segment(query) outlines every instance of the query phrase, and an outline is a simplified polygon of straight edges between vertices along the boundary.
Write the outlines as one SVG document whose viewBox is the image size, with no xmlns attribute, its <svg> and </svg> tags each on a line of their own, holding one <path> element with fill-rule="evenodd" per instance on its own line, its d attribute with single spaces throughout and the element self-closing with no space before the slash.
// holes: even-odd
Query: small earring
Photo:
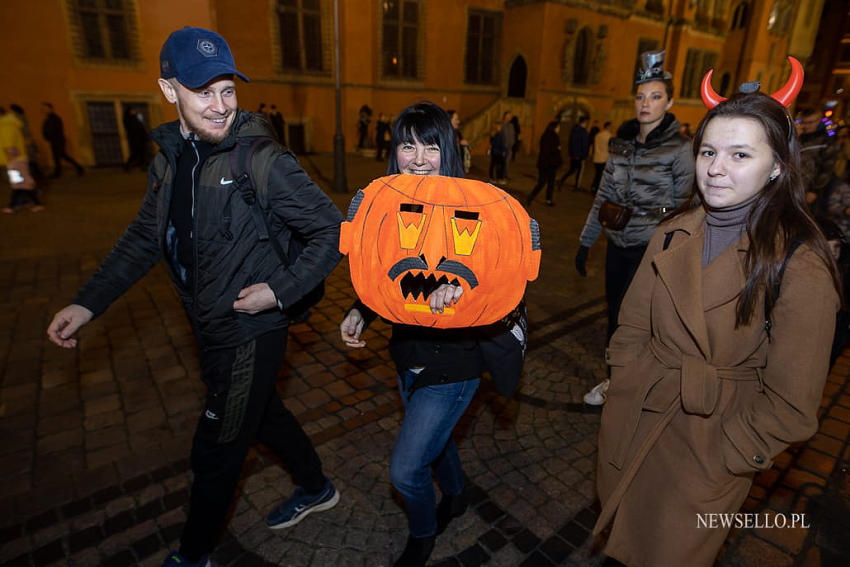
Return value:
<svg viewBox="0 0 850 567">
<path fill-rule="evenodd" d="M 778 178 L 778 174 L 771 174 L 769 178 L 769 182 L 773 182 Z"/>
</svg>

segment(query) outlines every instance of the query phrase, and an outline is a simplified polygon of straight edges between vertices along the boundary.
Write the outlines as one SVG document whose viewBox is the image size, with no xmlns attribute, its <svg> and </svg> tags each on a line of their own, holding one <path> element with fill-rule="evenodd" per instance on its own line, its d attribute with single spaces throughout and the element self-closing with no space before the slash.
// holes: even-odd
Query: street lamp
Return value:
<svg viewBox="0 0 850 567">
<path fill-rule="evenodd" d="M 334 136 L 334 167 L 333 188 L 334 192 L 347 193 L 347 184 L 345 168 L 345 142 L 342 130 L 341 103 L 340 64 L 339 35 L 339 8 L 338 4 L 339 0 L 334 0 L 334 56 L 335 78 L 335 96 L 336 130 Z"/>
</svg>

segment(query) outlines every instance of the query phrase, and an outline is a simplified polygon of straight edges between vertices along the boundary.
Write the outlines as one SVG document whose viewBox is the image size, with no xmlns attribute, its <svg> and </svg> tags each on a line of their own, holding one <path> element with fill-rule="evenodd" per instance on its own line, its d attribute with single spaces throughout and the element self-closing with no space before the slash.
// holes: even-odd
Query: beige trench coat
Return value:
<svg viewBox="0 0 850 567">
<path fill-rule="evenodd" d="M 788 263 L 772 315 L 771 341 L 765 332 L 763 308 L 758 309 L 750 325 L 734 329 L 736 302 L 744 284 L 743 261 L 748 239 L 744 237 L 704 268 L 701 264 L 706 213 L 698 208 L 661 225 L 652 239 L 622 305 L 618 327 L 608 349 L 611 379 L 600 427 L 597 476 L 598 490 L 603 509 L 594 531 L 596 535 L 614 518 L 605 553 L 632 567 L 711 566 L 729 529 L 698 527 L 697 514 L 737 512 L 747 496 L 755 472 L 770 468 L 773 458 L 791 443 L 809 438 L 817 431 L 817 414 L 828 369 L 829 355 L 839 301 L 826 265 L 805 245 L 798 248 Z M 674 232 L 667 251 L 662 248 L 666 232 Z"/>
</svg>

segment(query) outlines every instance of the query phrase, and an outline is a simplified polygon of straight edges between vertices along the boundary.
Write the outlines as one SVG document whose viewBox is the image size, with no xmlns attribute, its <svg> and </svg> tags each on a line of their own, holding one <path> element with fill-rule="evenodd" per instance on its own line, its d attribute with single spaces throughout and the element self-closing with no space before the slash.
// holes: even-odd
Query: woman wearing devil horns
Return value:
<svg viewBox="0 0 850 567">
<path fill-rule="evenodd" d="M 398 567 L 420 567 L 425 565 L 434 547 L 436 536 L 444 531 L 451 520 L 467 510 L 463 474 L 457 448 L 451 436 L 453 429 L 473 398 L 487 364 L 486 348 L 478 340 L 484 337 L 484 328 L 436 329 L 394 323 L 389 348 L 398 373 L 398 385 L 405 411 L 391 459 L 390 474 L 393 485 L 404 497 L 408 518 L 409 535 L 405 549 L 394 565 Z M 449 116 L 435 104 L 423 102 L 404 109 L 393 124 L 388 174 L 464 176 L 461 156 Z M 356 349 L 366 346 L 361 334 L 376 314 L 358 300 L 340 324 L 341 339 L 348 346 Z M 463 289 L 459 285 L 441 284 L 428 297 L 431 312 L 440 312 L 462 300 Z M 432 473 L 433 468 L 443 495 L 437 506 Z"/>
<path fill-rule="evenodd" d="M 696 185 L 691 201 L 662 223 L 653 236 L 621 308 L 619 324 L 608 351 L 612 376 L 600 427 L 597 480 L 602 509 L 594 534 L 612 524 L 604 553 L 630 566 L 712 565 L 730 527 L 717 519 L 737 512 L 747 496 L 755 474 L 771 467 L 773 458 L 794 442 L 808 439 L 817 429 L 817 414 L 827 373 L 835 314 L 840 302 L 836 267 L 824 239 L 807 210 L 800 173 L 799 146 L 787 108 L 802 84 L 802 67 L 794 60 L 790 83 L 772 97 L 758 92 L 758 83 L 743 84 L 741 92 L 724 101 L 710 89 L 710 71 L 703 82 L 703 99 L 709 108 L 695 135 Z"/>
</svg>

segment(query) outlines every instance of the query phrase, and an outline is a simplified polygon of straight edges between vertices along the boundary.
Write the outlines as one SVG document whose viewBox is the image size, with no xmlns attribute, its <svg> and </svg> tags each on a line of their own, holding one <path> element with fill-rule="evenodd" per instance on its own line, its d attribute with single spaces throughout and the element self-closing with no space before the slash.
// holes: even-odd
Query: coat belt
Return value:
<svg viewBox="0 0 850 567">
<path fill-rule="evenodd" d="M 720 380 L 730 380 L 753 381 L 759 380 L 757 367 L 738 366 L 730 367 L 717 367 L 707 362 L 703 357 L 677 353 L 653 338 L 650 342 L 650 349 L 657 360 L 667 368 L 680 370 L 681 380 L 681 397 L 683 409 L 688 413 L 708 416 L 714 412 L 720 395 Z"/>
</svg>

